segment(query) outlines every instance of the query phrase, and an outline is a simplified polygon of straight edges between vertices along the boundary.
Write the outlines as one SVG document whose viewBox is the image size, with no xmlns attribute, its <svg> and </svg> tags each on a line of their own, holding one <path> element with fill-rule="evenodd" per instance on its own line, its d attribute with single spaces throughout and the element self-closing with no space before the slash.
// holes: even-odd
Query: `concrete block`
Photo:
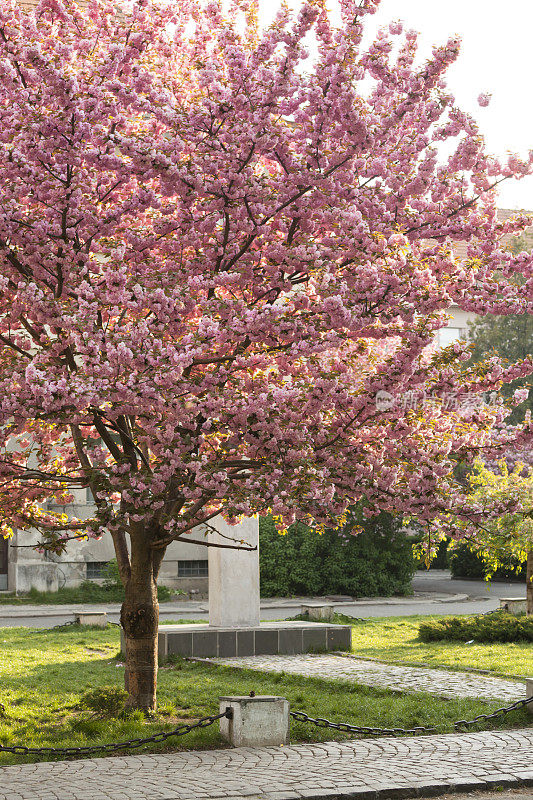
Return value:
<svg viewBox="0 0 533 800">
<path fill-rule="evenodd" d="M 278 630 L 265 630 L 255 629 L 255 655 L 270 655 L 279 653 L 279 639 Z"/>
<path fill-rule="evenodd" d="M 279 648 L 278 652 L 281 654 L 297 654 L 303 652 L 303 630 L 300 628 L 280 628 L 279 633 Z"/>
<path fill-rule="evenodd" d="M 311 603 L 306 604 L 302 604 L 302 608 L 301 613 L 307 616 L 310 620 L 321 621 L 332 621 L 334 614 L 334 608 L 333 604 Z"/>
<path fill-rule="evenodd" d="M 312 652 L 325 651 L 327 648 L 327 626 L 324 625 L 319 628 L 308 629 L 304 629 L 302 633 L 303 637 L 303 652 Z"/>
<path fill-rule="evenodd" d="M 107 625 L 107 612 L 79 612 L 81 613 L 76 613 L 75 618 L 77 624 L 84 625 L 89 625 L 103 627 Z"/>
<path fill-rule="evenodd" d="M 158 635 L 158 659 L 160 664 L 164 663 L 168 657 L 168 648 L 169 640 L 167 636 L 163 635 L 159 632 Z M 121 651 L 125 653 L 125 641 L 123 644 L 123 632 L 121 629 Z"/>
<path fill-rule="evenodd" d="M 533 677 L 527 679 L 526 684 L 526 698 L 533 697 Z M 526 706 L 529 713 L 533 715 L 533 701 Z"/>
<path fill-rule="evenodd" d="M 164 625 L 159 628 L 159 656 L 162 663 L 168 656 L 175 654 L 185 657 L 197 657 L 201 658 L 284 654 L 292 654 L 331 649 L 349 649 L 351 641 L 351 626 L 330 625 L 316 622 L 282 621 L 280 622 L 265 622 L 253 629 L 216 628 L 202 623 L 189 623 L 178 625 Z"/>
<path fill-rule="evenodd" d="M 192 656 L 199 658 L 217 656 L 218 654 L 218 636 L 217 631 L 213 630 L 207 630 L 209 631 L 193 632 Z"/>
<path fill-rule="evenodd" d="M 234 747 L 261 747 L 285 745 L 289 743 L 289 703 L 285 698 L 272 696 L 229 696 L 220 698 L 220 710 L 221 714 L 228 706 L 232 711 L 232 719 L 222 718 L 220 722 L 221 735 Z"/>
<path fill-rule="evenodd" d="M 350 626 L 341 626 L 338 625 L 334 626 L 328 626 L 327 631 L 327 650 L 351 650 L 351 644 L 352 630 Z"/>
<path fill-rule="evenodd" d="M 219 657 L 233 657 L 237 655 L 237 631 L 218 631 L 218 653 Z"/>
<path fill-rule="evenodd" d="M 250 656 L 255 654 L 254 630 L 236 630 L 237 642 L 237 647 L 236 656 Z"/>
<path fill-rule="evenodd" d="M 500 608 L 505 611 L 511 614 L 525 613 L 527 610 L 527 602 L 526 598 L 518 597 L 511 598 L 500 598 Z"/>
<path fill-rule="evenodd" d="M 178 629 L 176 632 L 171 632 L 167 634 L 164 628 L 159 628 L 159 636 L 163 635 L 164 637 L 168 638 L 168 654 L 176 654 L 185 657 L 193 656 L 192 632 L 188 631 L 182 631 Z"/>
</svg>

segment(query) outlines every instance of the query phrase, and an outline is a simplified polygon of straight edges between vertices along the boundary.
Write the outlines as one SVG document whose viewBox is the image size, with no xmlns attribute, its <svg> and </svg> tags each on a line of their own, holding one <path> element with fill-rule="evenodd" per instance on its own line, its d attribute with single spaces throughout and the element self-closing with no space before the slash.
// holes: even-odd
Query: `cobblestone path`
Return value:
<svg viewBox="0 0 533 800">
<path fill-rule="evenodd" d="M 533 784 L 533 729 L 395 739 L 389 738 L 268 748 L 216 750 L 28 764 L 0 768 L 0 800 L 194 800 L 216 798 L 257 800 L 370 800 L 442 793 L 455 788 L 461 791 L 510 785 Z"/>
<path fill-rule="evenodd" d="M 439 669 L 393 665 L 343 656 L 327 655 L 272 655 L 208 659 L 210 661 L 230 666 L 277 672 L 282 672 L 310 677 L 339 680 L 410 692 L 425 692 L 448 698 L 472 698 L 495 699 L 512 702 L 525 698 L 525 684 L 518 681 L 514 681 L 471 673 L 456 672 Z"/>
</svg>

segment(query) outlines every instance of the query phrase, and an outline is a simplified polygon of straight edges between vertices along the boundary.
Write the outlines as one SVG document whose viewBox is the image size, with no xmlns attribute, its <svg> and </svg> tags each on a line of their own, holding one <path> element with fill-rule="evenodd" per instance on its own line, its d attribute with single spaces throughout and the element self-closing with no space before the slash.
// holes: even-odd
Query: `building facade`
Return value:
<svg viewBox="0 0 533 800">
<path fill-rule="evenodd" d="M 87 580 L 102 582 L 105 578 L 105 567 L 115 556 L 111 535 L 105 535 L 99 540 L 91 539 L 69 542 L 66 552 L 62 556 L 35 551 L 34 546 L 39 540 L 39 534 L 32 530 L 16 532 L 8 542 L 0 538 L 0 590 L 23 594 L 33 588 L 43 591 L 56 591 L 65 586 L 75 586 Z M 207 547 L 183 542 L 175 542 L 168 547 L 160 572 L 160 583 L 188 594 L 207 595 Z M 76 502 L 65 509 L 77 517 L 86 518 L 92 516 L 94 505 L 85 490 L 75 490 Z M 205 529 L 199 528 L 194 531 L 194 539 L 201 539 L 206 533 Z"/>
</svg>

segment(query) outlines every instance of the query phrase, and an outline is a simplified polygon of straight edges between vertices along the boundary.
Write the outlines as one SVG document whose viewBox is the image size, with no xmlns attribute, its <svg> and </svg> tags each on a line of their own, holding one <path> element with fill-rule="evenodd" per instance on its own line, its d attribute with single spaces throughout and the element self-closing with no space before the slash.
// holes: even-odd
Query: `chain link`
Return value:
<svg viewBox="0 0 533 800">
<path fill-rule="evenodd" d="M 74 620 L 68 621 L 46 628 L 32 628 L 30 632 L 44 633 L 59 629 L 66 628 L 72 626 L 81 626 L 76 619 Z M 122 629 L 121 624 L 108 620 L 105 624 L 118 627 Z"/>
<path fill-rule="evenodd" d="M 468 727 L 473 725 L 480 721 L 490 720 L 507 714 L 513 711 L 524 707 L 533 702 L 533 695 L 528 698 L 516 702 L 509 706 L 500 708 L 490 714 L 481 714 L 470 720 L 459 720 L 454 723 L 454 728 L 456 729 L 462 727 Z"/>
<path fill-rule="evenodd" d="M 298 711 L 290 712 L 290 716 L 294 719 L 301 722 L 308 722 L 322 728 L 328 728 L 349 733 L 356 733 L 366 735 L 416 735 L 424 733 L 436 733 L 437 729 L 433 727 L 415 727 L 410 729 L 400 728 L 386 728 L 363 726 L 356 726 L 345 722 L 335 723 L 323 718 L 313 718 L 303 712 Z"/>
<path fill-rule="evenodd" d="M 109 753 L 123 749 L 137 748 L 147 744 L 165 741 L 174 736 L 182 736 L 198 728 L 206 728 L 222 718 L 232 719 L 232 709 L 228 707 L 225 711 L 216 715 L 204 717 L 193 723 L 179 726 L 168 732 L 160 732 L 149 737 L 134 739 L 101 745 L 63 748 L 48 747 L 34 748 L 21 745 L 5 746 L 0 745 L 0 752 L 24 755 L 59 755 L 63 756 L 78 755 L 86 755 L 100 753 Z"/>
<path fill-rule="evenodd" d="M 46 628 L 41 628 L 33 629 L 32 632 L 44 633 L 59 629 L 77 625 L 78 624 L 76 620 L 73 620 L 62 623 Z"/>
<path fill-rule="evenodd" d="M 318 727 L 331 729 L 349 733 L 356 733 L 364 735 L 381 735 L 392 736 L 434 734 L 438 732 L 436 727 L 418 726 L 410 729 L 400 728 L 389 728 L 357 726 L 344 722 L 336 723 L 320 717 L 314 718 L 301 711 L 291 711 L 290 716 L 297 721 L 311 723 Z M 491 720 L 505 715 L 513 711 L 524 707 L 533 702 L 533 696 L 522 700 L 518 701 L 509 706 L 500 708 L 490 714 L 481 714 L 470 720 L 460 720 L 453 723 L 454 730 L 471 726 L 481 721 Z"/>
</svg>

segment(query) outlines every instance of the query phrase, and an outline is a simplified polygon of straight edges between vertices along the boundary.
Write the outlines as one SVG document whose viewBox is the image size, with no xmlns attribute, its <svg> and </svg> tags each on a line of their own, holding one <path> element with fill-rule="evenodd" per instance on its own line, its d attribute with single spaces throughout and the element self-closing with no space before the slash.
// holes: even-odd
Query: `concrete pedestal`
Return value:
<svg viewBox="0 0 533 800">
<path fill-rule="evenodd" d="M 220 719 L 220 729 L 222 737 L 235 747 L 268 747 L 285 745 L 289 743 L 289 703 L 285 698 L 272 696 L 229 696 L 220 698 L 220 712 L 222 713 L 229 707 L 232 711 L 232 717 Z"/>
<path fill-rule="evenodd" d="M 106 627 L 107 623 L 107 612 L 93 612 L 87 611 L 85 612 L 80 612 L 75 614 L 76 623 L 80 625 L 88 625 L 102 627 Z"/>
<path fill-rule="evenodd" d="M 316 602 L 314 603 L 302 604 L 301 614 L 305 615 L 311 620 L 320 620 L 331 621 L 334 616 L 334 609 L 333 604 L 324 604 Z"/>
<path fill-rule="evenodd" d="M 158 642 L 159 658 L 163 662 L 171 655 L 202 658 L 305 653 L 310 652 L 324 652 L 330 650 L 349 650 L 351 646 L 351 627 L 347 625 L 324 624 L 315 622 L 287 621 L 283 622 L 264 622 L 255 627 L 229 628 L 215 628 L 210 625 L 198 623 L 191 623 L 176 625 L 163 625 L 159 627 Z"/>
<path fill-rule="evenodd" d="M 514 597 L 512 598 L 500 598 L 500 608 L 510 614 L 514 614 L 525 613 L 527 610 L 527 599 L 524 597 Z"/>
<path fill-rule="evenodd" d="M 209 625 L 218 628 L 239 628 L 260 626 L 259 540 L 259 517 L 245 519 L 237 526 L 230 526 L 220 517 L 216 517 L 212 524 L 220 533 L 209 533 L 209 543 L 224 545 L 239 543 L 257 548 L 253 550 L 242 550 L 208 547 L 209 577 Z"/>
</svg>

